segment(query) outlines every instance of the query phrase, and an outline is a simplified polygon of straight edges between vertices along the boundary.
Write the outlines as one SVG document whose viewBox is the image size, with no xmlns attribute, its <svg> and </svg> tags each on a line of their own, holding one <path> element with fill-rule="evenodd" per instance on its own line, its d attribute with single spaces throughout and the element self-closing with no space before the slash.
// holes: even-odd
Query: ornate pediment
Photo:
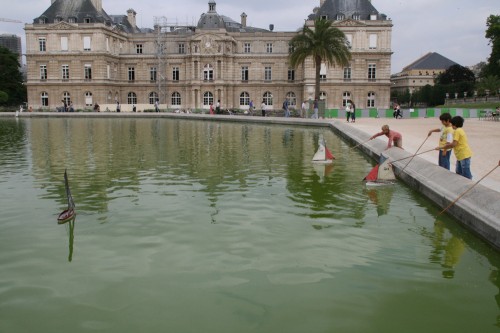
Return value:
<svg viewBox="0 0 500 333">
<path fill-rule="evenodd" d="M 51 29 L 62 30 L 76 30 L 77 28 L 76 26 L 67 22 L 61 21 L 62 22 L 54 23 L 55 24 L 51 25 Z"/>
<path fill-rule="evenodd" d="M 357 20 L 354 20 L 349 18 L 341 21 L 335 21 L 334 24 L 331 25 L 336 26 L 345 26 L 362 27 L 366 27 L 366 24 L 361 21 Z"/>
</svg>

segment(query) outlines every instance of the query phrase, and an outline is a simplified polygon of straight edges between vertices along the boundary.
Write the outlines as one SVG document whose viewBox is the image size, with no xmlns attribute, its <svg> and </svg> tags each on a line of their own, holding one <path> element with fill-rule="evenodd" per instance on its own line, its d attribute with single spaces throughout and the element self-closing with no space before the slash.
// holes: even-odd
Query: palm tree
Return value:
<svg viewBox="0 0 500 333">
<path fill-rule="evenodd" d="M 290 42 L 291 50 L 289 56 L 290 65 L 295 68 L 304 63 L 308 57 L 312 57 L 315 65 L 315 97 L 319 97 L 320 87 L 320 75 L 321 63 L 325 61 L 332 65 L 337 64 L 340 66 L 347 66 L 351 58 L 347 40 L 343 32 L 337 28 L 332 26 L 332 21 L 324 19 L 318 18 L 314 21 L 314 29 L 309 28 L 305 23 L 301 33 L 293 37 Z"/>
</svg>

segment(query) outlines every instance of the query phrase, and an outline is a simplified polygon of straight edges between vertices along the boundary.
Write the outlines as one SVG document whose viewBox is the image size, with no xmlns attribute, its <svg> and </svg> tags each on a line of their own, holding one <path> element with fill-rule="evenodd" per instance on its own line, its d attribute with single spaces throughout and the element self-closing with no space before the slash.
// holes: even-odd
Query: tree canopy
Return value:
<svg viewBox="0 0 500 333">
<path fill-rule="evenodd" d="M 492 50 L 489 59 L 488 57 L 488 62 L 481 72 L 481 77 L 485 77 L 491 75 L 499 75 L 500 71 L 500 15 L 490 15 L 487 20 L 487 28 L 485 36 L 489 40 L 489 44 L 492 46 Z"/>
<path fill-rule="evenodd" d="M 473 72 L 469 69 L 463 66 L 457 64 L 449 67 L 446 71 L 438 75 L 436 79 L 436 83 L 444 85 L 462 82 L 475 82 L 475 76 Z"/>
<path fill-rule="evenodd" d="M 4 92 L 2 99 L 0 99 L 0 105 L 13 105 L 20 104 L 26 101 L 26 89 L 23 83 L 22 74 L 21 74 L 17 55 L 4 47 L 0 47 L 0 92 Z"/>
<path fill-rule="evenodd" d="M 291 50 L 289 56 L 290 65 L 295 68 L 304 63 L 308 57 L 312 57 L 315 67 L 315 96 L 319 98 L 320 88 L 320 71 L 322 62 L 326 62 L 331 65 L 337 64 L 341 66 L 347 66 L 351 58 L 347 40 L 343 32 L 337 28 L 332 26 L 332 21 L 324 19 L 318 18 L 314 21 L 314 28 L 312 29 L 305 25 L 300 33 L 292 38 L 290 42 Z"/>
</svg>

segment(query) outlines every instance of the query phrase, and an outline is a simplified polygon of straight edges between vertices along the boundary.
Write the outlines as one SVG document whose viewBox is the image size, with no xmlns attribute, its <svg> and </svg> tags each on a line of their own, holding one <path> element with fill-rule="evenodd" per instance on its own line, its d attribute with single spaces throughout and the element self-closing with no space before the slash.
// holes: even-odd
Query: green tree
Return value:
<svg viewBox="0 0 500 333">
<path fill-rule="evenodd" d="M 489 44 L 493 47 L 487 64 L 483 68 L 481 73 L 481 77 L 485 77 L 491 75 L 498 75 L 500 72 L 500 15 L 490 15 L 487 20 L 487 28 L 485 36 L 489 40 Z"/>
<path fill-rule="evenodd" d="M 2 91 L 0 91 L 0 104 L 3 104 L 7 102 L 8 100 L 8 94 L 6 92 Z"/>
<path fill-rule="evenodd" d="M 13 53 L 9 50 L 3 47 L 0 47 L 0 91 L 6 92 L 8 99 L 4 102 L 0 102 L 3 105 L 15 105 L 20 104 L 26 101 L 26 89 L 23 83 L 22 74 L 21 74 L 17 55 Z"/>
<path fill-rule="evenodd" d="M 500 79 L 498 76 L 494 75 L 489 75 L 485 77 L 484 77 L 478 82 L 477 87 L 478 90 L 483 92 L 487 90 L 488 90 L 493 94 L 498 91 L 499 88 L 500 90 Z"/>
<path fill-rule="evenodd" d="M 347 66 L 351 58 L 347 40 L 343 32 L 332 26 L 332 21 L 324 19 L 318 18 L 314 22 L 314 28 L 312 29 L 305 25 L 300 33 L 292 38 L 290 42 L 291 50 L 289 56 L 290 65 L 295 68 L 304 63 L 308 57 L 312 57 L 315 67 L 315 96 L 318 97 L 320 90 L 320 75 L 321 63 L 324 61 L 331 65 L 337 64 L 340 66 Z"/>
<path fill-rule="evenodd" d="M 444 85 L 457 83 L 462 82 L 475 82 L 475 76 L 473 72 L 469 69 L 463 66 L 457 64 L 457 65 L 450 66 L 447 70 L 437 76 L 435 83 Z"/>
</svg>

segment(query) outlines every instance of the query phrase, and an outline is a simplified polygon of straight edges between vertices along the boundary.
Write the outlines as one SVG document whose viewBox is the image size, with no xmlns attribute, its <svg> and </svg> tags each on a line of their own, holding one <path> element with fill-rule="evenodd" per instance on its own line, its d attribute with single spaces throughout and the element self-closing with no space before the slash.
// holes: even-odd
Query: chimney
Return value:
<svg viewBox="0 0 500 333">
<path fill-rule="evenodd" d="M 247 15 L 243 12 L 241 15 L 241 23 L 242 27 L 246 27 L 247 23 Z"/>
<path fill-rule="evenodd" d="M 91 2 L 94 6 L 96 10 L 100 13 L 102 10 L 102 0 L 91 0 Z"/>
<path fill-rule="evenodd" d="M 132 27 L 136 28 L 136 12 L 132 9 L 127 10 L 128 20 Z"/>
<path fill-rule="evenodd" d="M 324 4 L 326 0 L 320 0 L 320 7 L 324 5 L 322 4 Z"/>
<path fill-rule="evenodd" d="M 274 29 L 274 24 L 270 24 L 269 26 L 269 30 L 272 32 Z"/>
</svg>

